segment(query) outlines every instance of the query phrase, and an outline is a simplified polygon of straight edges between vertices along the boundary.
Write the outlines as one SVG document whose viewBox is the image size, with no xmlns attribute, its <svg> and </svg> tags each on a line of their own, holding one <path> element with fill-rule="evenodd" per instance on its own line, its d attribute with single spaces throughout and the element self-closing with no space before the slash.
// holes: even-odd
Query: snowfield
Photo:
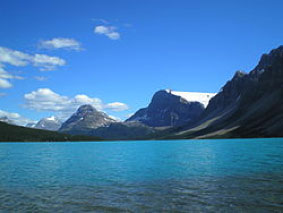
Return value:
<svg viewBox="0 0 283 213">
<path fill-rule="evenodd" d="M 203 104 L 205 108 L 206 108 L 208 104 L 210 99 L 216 95 L 218 93 L 208 93 L 190 92 L 185 92 L 175 91 L 171 91 L 167 89 L 166 91 L 174 95 L 179 96 L 188 101 L 189 102 L 199 102 Z"/>
</svg>

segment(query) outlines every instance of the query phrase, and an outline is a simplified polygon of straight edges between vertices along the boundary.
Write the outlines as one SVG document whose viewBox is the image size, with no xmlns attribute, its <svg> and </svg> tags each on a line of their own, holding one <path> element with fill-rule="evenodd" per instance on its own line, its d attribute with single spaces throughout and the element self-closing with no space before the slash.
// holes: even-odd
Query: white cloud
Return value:
<svg viewBox="0 0 283 213">
<path fill-rule="evenodd" d="M 15 66 L 26 66 L 31 58 L 31 56 L 22 52 L 18 51 L 3 47 L 0 47 L 0 63 L 6 63 Z"/>
<path fill-rule="evenodd" d="M 74 105 L 75 105 L 76 108 L 84 104 L 91 104 L 93 106 L 98 110 L 102 110 L 103 109 L 103 105 L 102 101 L 98 98 L 93 98 L 86 96 L 88 95 L 81 94 L 79 95 L 77 95 L 72 99 L 69 101 Z"/>
<path fill-rule="evenodd" d="M 30 64 L 36 67 L 40 67 L 41 70 L 52 70 L 56 68 L 58 67 L 56 66 L 62 66 L 66 64 L 65 60 L 55 56 L 50 56 L 43 54 L 38 54 L 32 55 L 28 54 L 18 51 L 3 47 L 0 47 L 0 64 L 9 64 L 15 66 L 26 66 Z"/>
<path fill-rule="evenodd" d="M 68 97 L 60 95 L 47 88 L 42 88 L 35 91 L 31 91 L 33 92 L 24 95 L 25 101 L 26 101 L 25 106 L 28 108 L 33 109 L 39 111 L 61 111 L 65 110 L 68 104 L 70 104 Z"/>
<path fill-rule="evenodd" d="M 0 88 L 8 88 L 12 87 L 12 85 L 8 80 L 4 79 L 1 79 L 0 77 Z"/>
<path fill-rule="evenodd" d="M 105 35 L 106 36 L 110 39 L 112 40 L 116 40 L 120 39 L 120 34 L 116 31 L 116 27 L 111 26 L 99 25 L 94 28 L 94 33 L 99 34 Z"/>
<path fill-rule="evenodd" d="M 24 77 L 12 75 L 10 74 L 5 70 L 4 69 L 4 65 L 0 64 L 0 88 L 8 88 L 12 87 L 12 85 L 8 79 L 15 79 L 22 80 L 23 78 Z"/>
<path fill-rule="evenodd" d="M 98 110 L 109 109 L 113 111 L 122 111 L 128 109 L 128 105 L 118 102 L 107 104 L 103 104 L 102 100 L 98 98 L 93 98 L 83 94 L 79 94 L 71 98 L 57 94 L 48 88 L 41 88 L 24 95 L 25 102 L 24 107 L 34 110 L 41 111 L 50 111 L 59 113 L 61 118 L 66 118 L 76 111 L 78 107 L 85 104 L 89 104 L 93 106 Z"/>
<path fill-rule="evenodd" d="M 15 124 L 17 125 L 24 126 L 28 123 L 34 122 L 33 120 L 26 118 L 17 113 L 13 113 L 1 110 L 0 111 L 0 118 L 2 117 L 6 117 L 10 120 Z"/>
<path fill-rule="evenodd" d="M 78 51 L 83 50 L 80 43 L 74 39 L 68 38 L 54 38 L 50 40 L 42 41 L 40 43 L 40 47 L 48 49 L 63 49 L 74 50 Z"/>
<path fill-rule="evenodd" d="M 5 70 L 3 65 L 0 64 L 0 78 L 5 79 L 16 79 L 20 80 L 24 79 L 23 77 L 10 74 Z"/>
<path fill-rule="evenodd" d="M 110 103 L 105 105 L 105 109 L 110 109 L 114 111 L 123 111 L 129 109 L 129 108 L 126 104 L 119 102 L 112 102 L 114 103 Z"/>
<path fill-rule="evenodd" d="M 0 117 L 5 117 L 6 116 L 10 119 L 17 119 L 21 117 L 18 113 L 11 113 L 6 111 L 0 110 Z"/>
<path fill-rule="evenodd" d="M 102 26 L 96 26 L 95 29 L 95 33 L 100 34 L 106 34 L 111 32 L 111 30 L 112 32 L 111 27 L 104 26 L 100 25 Z"/>
<path fill-rule="evenodd" d="M 49 71 L 53 70 L 58 66 L 62 66 L 66 64 L 65 60 L 54 56 L 50 56 L 42 54 L 35 54 L 32 58 L 31 62 L 33 63 L 33 66 L 38 67 L 40 67 L 40 70 L 43 71 Z"/>
<path fill-rule="evenodd" d="M 120 39 L 120 34 L 117 32 L 113 32 L 106 34 L 109 38 L 113 40 L 116 40 Z"/>
<path fill-rule="evenodd" d="M 39 67 L 39 70 L 44 71 L 48 71 L 56 69 L 58 66 L 62 66 L 66 64 L 65 60 L 55 56 L 50 56 L 43 54 L 33 54 L 35 55 L 28 54 L 15 50 L 3 47 L 0 47 L 0 88 L 8 88 L 12 87 L 12 83 L 8 80 L 13 79 L 22 80 L 23 78 L 24 77 L 9 74 L 4 68 L 6 64 L 18 67 L 21 66 L 26 66 L 31 65 L 35 67 Z"/>
</svg>

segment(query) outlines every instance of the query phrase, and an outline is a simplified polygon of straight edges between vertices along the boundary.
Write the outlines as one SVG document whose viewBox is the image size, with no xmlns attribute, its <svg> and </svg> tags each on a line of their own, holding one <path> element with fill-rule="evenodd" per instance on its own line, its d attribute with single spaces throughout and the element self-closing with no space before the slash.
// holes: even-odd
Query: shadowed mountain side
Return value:
<svg viewBox="0 0 283 213">
<path fill-rule="evenodd" d="M 189 127 L 178 128 L 177 133 L 172 134 L 167 138 L 222 138 L 245 137 L 283 137 L 283 86 L 283 46 L 279 47 L 268 54 L 263 55 L 258 65 L 248 74 L 241 72 L 237 72 L 233 78 L 229 81 L 215 97 L 211 99 L 208 106 L 197 123 Z"/>
<path fill-rule="evenodd" d="M 145 125 L 139 122 L 116 122 L 118 123 L 113 123 L 111 124 L 107 127 L 102 127 L 92 130 L 89 135 L 93 135 L 107 139 L 124 140 L 133 140 L 146 139 L 150 139 L 161 129 L 159 128 L 153 128 Z"/>
<path fill-rule="evenodd" d="M 101 137 L 105 139 L 114 140 L 118 140 L 122 139 L 126 140 L 137 139 L 143 139 L 148 138 L 149 135 L 154 134 L 157 130 L 154 128 L 145 125 L 139 122 L 118 122 L 114 120 L 104 113 L 96 110 L 93 106 L 89 105 L 83 105 L 65 122 L 62 125 L 59 131 L 69 134 L 76 135 L 84 135 Z"/>
<path fill-rule="evenodd" d="M 147 108 L 140 109 L 132 116 L 125 122 L 133 121 L 137 121 L 151 127 L 168 127 L 181 126 L 196 120 L 201 114 L 204 111 L 205 107 L 202 103 L 196 100 L 192 101 L 188 101 L 184 98 L 180 96 L 174 94 L 167 90 L 161 90 L 156 92 Z M 196 93 L 193 95 L 197 94 L 201 97 L 204 94 L 200 93 Z"/>
</svg>

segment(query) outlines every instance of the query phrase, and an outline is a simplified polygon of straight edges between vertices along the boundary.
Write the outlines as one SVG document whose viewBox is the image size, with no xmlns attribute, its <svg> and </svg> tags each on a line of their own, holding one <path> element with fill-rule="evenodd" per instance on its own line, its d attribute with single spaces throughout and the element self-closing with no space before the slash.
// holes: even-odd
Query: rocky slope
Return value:
<svg viewBox="0 0 283 213">
<path fill-rule="evenodd" d="M 123 139 L 138 139 L 145 138 L 152 134 L 156 132 L 156 130 L 141 123 L 137 122 L 118 122 L 110 117 L 106 114 L 102 112 L 98 111 L 90 105 L 83 105 L 65 122 L 62 125 L 58 131 L 68 133 L 74 135 L 84 135 L 98 137 L 106 139 L 114 140 Z"/>
<path fill-rule="evenodd" d="M 173 134 L 168 138 L 190 138 L 229 137 L 282 137 L 283 135 L 283 75 L 283 45 L 278 48 L 273 50 L 268 54 L 264 54 L 261 58 L 257 66 L 249 73 L 237 72 L 231 80 L 227 82 L 220 92 L 210 101 L 208 106 L 200 117 L 199 121 L 187 129 L 182 129 L 177 133 Z"/>
<path fill-rule="evenodd" d="M 189 93 L 175 92 L 168 90 L 161 90 L 155 93 L 148 107 L 139 110 L 125 122 L 133 121 L 137 121 L 142 123 L 148 126 L 155 127 L 170 127 L 181 126 L 196 120 L 204 110 L 206 105 L 210 98 L 214 96 L 214 94 L 206 93 L 208 94 L 196 93 Z"/>
<path fill-rule="evenodd" d="M 132 121 L 134 122 L 120 122 L 112 123 L 107 127 L 102 127 L 95 129 L 88 134 L 88 135 L 100 137 L 105 139 L 122 140 L 132 140 L 145 139 L 149 139 L 155 134 L 158 132 L 158 129 L 147 126 L 139 122 L 138 122 Z"/>
<path fill-rule="evenodd" d="M 59 131 L 63 132 L 67 132 L 73 134 L 87 134 L 94 129 L 98 128 L 99 127 L 105 127 L 110 125 L 111 123 L 116 122 L 115 120 L 109 117 L 106 113 L 99 111 L 96 110 L 93 106 L 89 105 L 84 105 L 80 106 L 76 113 L 73 114 L 69 119 L 64 122 L 59 130 Z"/>
<path fill-rule="evenodd" d="M 61 128 L 62 122 L 60 120 L 53 116 L 52 117 L 44 118 L 42 119 L 33 126 L 30 126 L 37 129 L 42 129 L 46 130 L 55 131 L 59 130 L 60 126 Z"/>
<path fill-rule="evenodd" d="M 125 140 L 140 139 L 148 139 L 154 137 L 159 134 L 160 131 L 172 126 L 179 126 L 195 120 L 204 110 L 209 100 L 215 94 L 193 93 L 176 92 L 178 94 L 173 94 L 168 90 L 161 90 L 154 94 L 151 102 L 147 108 L 139 110 L 136 114 L 124 122 L 117 122 L 104 113 L 96 110 L 91 105 L 84 105 L 79 108 L 77 112 L 70 117 L 67 121 L 63 123 L 59 131 L 74 134 L 82 134 L 92 136 L 97 136 L 106 139 L 116 140 L 121 139 Z M 181 97 L 180 95 L 184 96 L 186 97 Z"/>
</svg>

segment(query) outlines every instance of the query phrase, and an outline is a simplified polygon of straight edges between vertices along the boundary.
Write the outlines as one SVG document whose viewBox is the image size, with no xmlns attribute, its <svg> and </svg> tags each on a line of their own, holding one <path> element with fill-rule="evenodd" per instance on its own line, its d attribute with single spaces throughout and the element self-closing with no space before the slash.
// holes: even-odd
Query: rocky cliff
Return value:
<svg viewBox="0 0 283 213">
<path fill-rule="evenodd" d="M 192 138 L 197 137 L 201 138 L 214 137 L 282 137 L 283 135 L 283 84 L 283 45 L 278 48 L 273 50 L 268 54 L 264 54 L 261 58 L 257 66 L 249 73 L 237 72 L 231 80 L 226 83 L 222 89 L 210 102 L 208 106 L 200 117 L 199 121 L 188 129 L 183 129 L 177 133 L 173 134 L 172 137 L 183 138 Z"/>
<path fill-rule="evenodd" d="M 153 97 L 148 107 L 138 110 L 134 115 L 129 118 L 126 122 L 133 121 L 137 121 L 142 123 L 148 126 L 155 127 L 170 127 L 181 126 L 196 120 L 205 109 L 205 105 L 196 99 L 192 101 L 189 101 L 185 98 L 181 96 L 175 94 L 169 90 L 161 90 L 156 92 Z M 198 93 L 198 96 L 201 97 L 201 93 Z M 210 96 L 205 98 L 209 100 Z"/>
</svg>

